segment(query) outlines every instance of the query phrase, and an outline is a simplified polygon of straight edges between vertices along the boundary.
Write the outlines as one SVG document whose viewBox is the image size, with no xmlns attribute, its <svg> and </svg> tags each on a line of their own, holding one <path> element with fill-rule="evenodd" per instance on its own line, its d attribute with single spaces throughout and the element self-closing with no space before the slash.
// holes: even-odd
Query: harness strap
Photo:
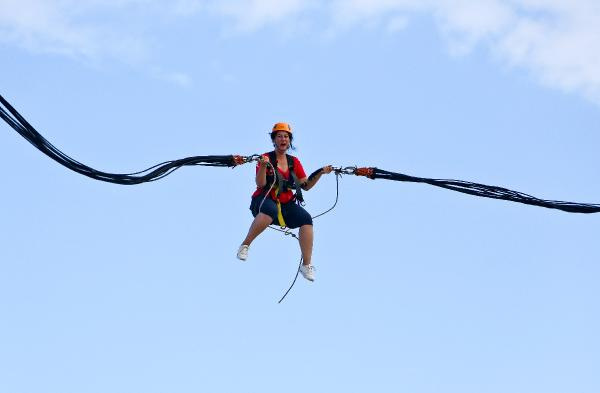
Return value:
<svg viewBox="0 0 600 393">
<path fill-rule="evenodd" d="M 296 192 L 295 197 L 298 203 L 302 205 L 304 204 L 304 201 L 302 193 L 301 185 L 294 171 L 291 171 L 290 174 L 293 180 Z"/>
<path fill-rule="evenodd" d="M 281 228 L 283 228 L 287 227 L 287 224 L 286 224 L 282 214 L 282 210 L 280 202 L 278 198 L 276 201 L 277 209 L 277 215 L 278 223 Z"/>
<path fill-rule="evenodd" d="M 275 201 L 277 205 L 278 217 L 278 222 L 281 227 L 287 227 L 282 214 L 281 204 L 279 198 L 280 194 L 290 189 L 294 189 L 295 193 L 294 197 L 297 203 L 304 204 L 304 201 L 300 182 L 294 170 L 294 158 L 290 155 L 286 153 L 286 157 L 288 165 L 288 169 L 291 180 L 287 180 L 279 173 L 277 165 L 277 158 L 275 150 L 268 153 L 268 154 L 271 167 L 267 173 L 267 184 L 277 184 L 273 189 L 275 192 Z M 265 187 L 265 194 L 269 192 L 270 187 Z"/>
</svg>

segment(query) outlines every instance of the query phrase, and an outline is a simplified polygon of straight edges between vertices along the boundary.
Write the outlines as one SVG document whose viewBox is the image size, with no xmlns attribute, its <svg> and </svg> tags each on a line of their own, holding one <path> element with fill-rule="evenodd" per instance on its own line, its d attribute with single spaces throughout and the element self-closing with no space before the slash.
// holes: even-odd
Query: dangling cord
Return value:
<svg viewBox="0 0 600 393">
<path fill-rule="evenodd" d="M 285 298 L 291 290 L 297 280 L 303 260 L 303 259 L 302 255 L 301 255 L 299 264 L 295 274 L 295 276 L 290 286 L 278 302 L 279 305 Z M 279 231 L 283 233 L 287 236 L 287 235 L 291 236 L 296 239 L 300 244 L 298 236 L 292 232 L 288 229 L 285 230 L 272 227 L 269 228 Z"/>
<path fill-rule="evenodd" d="M 341 177 L 341 172 L 335 170 L 336 180 L 336 196 L 335 201 L 332 207 L 322 213 L 312 217 L 313 220 L 329 212 L 334 209 L 337 204 L 339 197 L 339 177 Z M 297 280 L 303 261 L 303 257 L 301 256 L 299 264 L 294 278 L 290 286 L 282 297 L 278 302 L 279 305 L 291 290 L 295 284 Z M 271 227 L 270 228 L 284 233 L 284 235 L 289 235 L 295 238 L 300 244 L 299 238 L 292 232 L 288 229 L 284 230 Z"/>
<path fill-rule="evenodd" d="M 277 174 L 275 173 L 276 169 L 277 168 L 273 168 L 272 164 L 269 162 L 267 162 L 267 166 L 271 167 L 271 170 L 272 168 L 274 174 L 273 179 L 273 181 L 269 189 L 265 194 L 261 202 L 257 211 L 257 214 L 261 212 L 261 209 L 266 199 L 270 193 L 274 186 L 276 181 L 277 181 Z M 258 160 L 260 157 L 257 159 Z"/>
<path fill-rule="evenodd" d="M 336 194 L 335 201 L 332 207 L 325 211 L 311 218 L 313 219 L 313 220 L 319 217 L 324 215 L 329 212 L 335 208 L 338 202 L 339 194 L 339 178 L 341 177 L 341 173 L 336 170 L 335 172 L 336 180 Z"/>
</svg>

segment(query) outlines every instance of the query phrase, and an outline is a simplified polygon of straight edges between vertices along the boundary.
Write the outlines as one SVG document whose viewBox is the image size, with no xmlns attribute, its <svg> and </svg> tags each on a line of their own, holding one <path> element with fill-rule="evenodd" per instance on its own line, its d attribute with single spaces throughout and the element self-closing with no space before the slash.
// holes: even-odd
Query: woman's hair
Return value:
<svg viewBox="0 0 600 393">
<path fill-rule="evenodd" d="M 275 146 L 274 141 L 277 133 L 280 132 L 287 132 L 289 136 L 290 144 L 290 148 L 291 150 L 295 150 L 295 148 L 292 142 L 293 140 L 293 135 L 291 132 L 283 131 L 272 131 L 270 134 L 271 141 L 272 141 L 274 146 Z"/>
</svg>

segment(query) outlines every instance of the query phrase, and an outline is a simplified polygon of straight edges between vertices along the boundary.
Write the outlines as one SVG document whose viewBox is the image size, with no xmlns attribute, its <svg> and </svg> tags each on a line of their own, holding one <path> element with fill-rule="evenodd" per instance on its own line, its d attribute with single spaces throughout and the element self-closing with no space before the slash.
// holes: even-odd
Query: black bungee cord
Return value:
<svg viewBox="0 0 600 393">
<path fill-rule="evenodd" d="M 5 98 L 0 95 L 0 117 L 11 127 L 25 139 L 47 156 L 69 169 L 91 178 L 101 181 L 124 185 L 134 185 L 159 180 L 184 166 L 234 167 L 260 159 L 259 155 L 242 156 L 238 155 L 218 155 L 196 156 L 162 162 L 139 172 L 119 174 L 108 173 L 94 169 L 72 158 L 61 151 L 44 138 Z M 337 205 L 339 194 L 339 176 L 346 174 L 351 174 L 359 176 L 365 176 L 371 179 L 382 179 L 407 182 L 422 183 L 480 197 L 497 199 L 564 211 L 570 213 L 579 213 L 588 214 L 600 212 L 600 204 L 581 203 L 542 199 L 520 192 L 501 187 L 453 179 L 441 179 L 417 177 L 384 170 L 374 167 L 361 168 L 355 167 L 334 168 L 336 176 L 336 199 L 334 205 L 326 211 L 313 217 L 315 219 L 331 211 Z M 294 280 L 278 303 L 282 302 L 294 285 L 298 275 L 303 261 L 302 256 Z M 292 231 L 270 227 L 296 238 L 299 242 L 298 238 Z M 322 170 L 321 169 L 310 175 L 312 176 Z"/>
<path fill-rule="evenodd" d="M 102 181 L 124 185 L 132 185 L 155 181 L 161 179 L 176 170 L 184 166 L 197 166 L 233 167 L 246 162 L 252 158 L 230 155 L 193 156 L 181 159 L 166 161 L 141 171 L 133 173 L 118 174 L 108 173 L 94 169 L 72 158 L 58 149 L 47 140 L 11 106 L 9 102 L 0 95 L 0 117 L 18 133 L 44 154 L 69 169 L 91 178 Z"/>
<path fill-rule="evenodd" d="M 54 146 L 40 134 L 11 105 L 6 99 L 0 95 L 0 117 L 19 134 L 42 152 L 60 164 L 76 172 L 97 180 L 125 185 L 131 185 L 154 181 L 161 179 L 183 166 L 196 166 L 234 167 L 258 159 L 258 155 L 245 156 L 233 155 L 219 155 L 197 156 L 163 162 L 141 171 L 133 173 L 116 174 L 99 171 L 79 162 L 62 152 Z M 520 192 L 501 187 L 453 179 L 441 179 L 417 177 L 388 171 L 374 167 L 363 168 L 351 167 L 339 168 L 337 173 L 350 174 L 368 177 L 372 179 L 382 179 L 426 184 L 476 196 L 503 200 L 564 211 L 570 213 L 582 213 L 587 214 L 600 212 L 600 204 L 581 203 L 542 199 Z"/>
</svg>

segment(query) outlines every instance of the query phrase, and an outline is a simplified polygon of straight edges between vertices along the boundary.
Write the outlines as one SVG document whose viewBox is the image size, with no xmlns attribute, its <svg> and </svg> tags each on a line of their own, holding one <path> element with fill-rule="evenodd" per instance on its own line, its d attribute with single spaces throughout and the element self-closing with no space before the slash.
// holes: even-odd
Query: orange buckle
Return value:
<svg viewBox="0 0 600 393">
<path fill-rule="evenodd" d="M 355 171 L 355 175 L 359 176 L 363 176 L 371 178 L 373 177 L 373 168 L 365 167 L 361 168 L 356 168 Z"/>
</svg>

